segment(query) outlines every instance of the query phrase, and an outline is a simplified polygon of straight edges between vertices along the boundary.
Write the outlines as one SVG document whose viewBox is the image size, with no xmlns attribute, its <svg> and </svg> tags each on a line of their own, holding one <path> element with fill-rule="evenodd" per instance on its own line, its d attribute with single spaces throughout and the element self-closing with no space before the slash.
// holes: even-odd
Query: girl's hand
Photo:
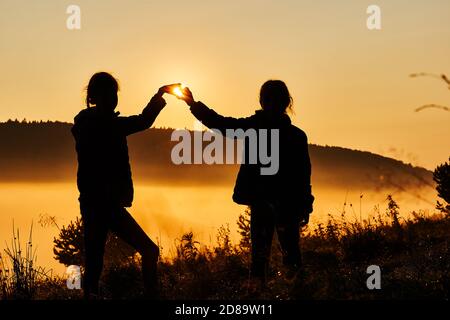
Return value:
<svg viewBox="0 0 450 320">
<path fill-rule="evenodd" d="M 299 224 L 301 228 L 305 227 L 309 222 L 310 215 L 308 214 L 306 214 L 300 218 L 300 222 Z"/>
<path fill-rule="evenodd" d="M 180 82 L 175 84 L 172 84 L 163 86 L 160 88 L 159 89 L 157 94 L 161 96 L 165 93 L 172 94 L 173 94 L 174 89 L 181 86 Z"/>
<path fill-rule="evenodd" d="M 192 93 L 188 87 L 183 87 L 182 90 L 183 95 L 178 98 L 181 99 L 185 101 L 189 106 L 192 106 L 195 102 L 194 98 Z"/>
</svg>

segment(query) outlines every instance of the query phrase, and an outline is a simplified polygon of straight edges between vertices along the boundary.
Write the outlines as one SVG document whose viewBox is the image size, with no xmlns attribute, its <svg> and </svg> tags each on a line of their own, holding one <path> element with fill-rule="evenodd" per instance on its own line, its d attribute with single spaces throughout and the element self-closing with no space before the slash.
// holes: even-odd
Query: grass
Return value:
<svg viewBox="0 0 450 320">
<path fill-rule="evenodd" d="M 35 297 L 38 286 L 51 277 L 50 273 L 41 267 L 35 266 L 37 256 L 32 244 L 32 236 L 33 226 L 31 226 L 28 240 L 25 246 L 25 253 L 22 249 L 19 230 L 16 231 L 13 224 L 13 238 L 10 246 L 7 245 L 4 251 L 4 256 L 0 254 L 0 286 L 1 296 L 5 299 L 31 299 Z"/>
<path fill-rule="evenodd" d="M 273 299 L 284 300 L 307 299 L 359 300 L 390 299 L 450 299 L 450 218 L 442 214 L 427 215 L 423 212 L 413 212 L 409 219 L 402 219 L 395 201 L 390 197 L 386 213 L 378 212 L 367 220 L 349 221 L 344 212 L 337 219 L 330 216 L 327 223 L 302 230 L 301 244 L 305 266 L 305 279 L 300 282 L 292 282 L 285 278 L 278 243 L 274 241 L 271 266 L 271 274 L 267 288 L 257 293 L 248 288 L 250 256 L 249 250 L 248 211 L 239 218 L 239 230 L 242 238 L 239 244 L 231 243 L 229 226 L 221 227 L 217 233 L 217 242 L 215 246 L 206 246 L 196 241 L 194 233 L 187 233 L 177 240 L 177 254 L 172 260 L 164 259 L 159 263 L 161 299 Z M 101 283 L 102 296 L 107 299 L 128 299 L 141 298 L 143 290 L 138 256 L 121 264 L 108 264 L 103 273 Z M 22 280 L 31 284 L 32 290 L 26 290 L 28 299 L 81 299 L 81 291 L 65 289 L 65 279 L 29 273 L 27 280 Z M 366 273 L 368 265 L 378 265 L 381 269 L 381 290 L 368 290 L 365 283 L 370 274 Z M 26 265 L 28 260 L 12 259 Z M 14 272 L 26 270 L 25 266 L 16 268 Z M 12 299 L 17 297 L 9 294 L 2 297 Z"/>
</svg>

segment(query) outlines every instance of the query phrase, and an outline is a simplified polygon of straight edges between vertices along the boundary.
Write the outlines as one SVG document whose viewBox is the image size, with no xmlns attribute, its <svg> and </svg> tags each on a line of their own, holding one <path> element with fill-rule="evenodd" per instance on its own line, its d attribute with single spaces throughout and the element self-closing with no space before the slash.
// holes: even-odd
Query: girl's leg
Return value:
<svg viewBox="0 0 450 320">
<path fill-rule="evenodd" d="M 89 299 L 98 294 L 98 289 L 99 281 L 103 267 L 103 259 L 108 229 L 108 223 L 107 212 L 105 212 L 105 208 L 100 206 L 90 206 L 82 205 L 81 210 L 84 232 L 85 262 L 85 268 L 83 286 L 85 299 Z"/>
<path fill-rule="evenodd" d="M 146 234 L 125 208 L 119 207 L 114 213 L 111 225 L 111 230 L 119 237 L 137 250 L 141 254 L 142 260 L 142 269 L 145 289 L 147 294 L 152 297 L 156 296 L 158 287 L 157 270 L 157 263 L 159 256 L 159 248 Z"/>
<path fill-rule="evenodd" d="M 258 203 L 251 206 L 251 225 L 250 223 L 251 239 L 252 262 L 251 269 L 251 275 L 261 279 L 264 284 L 267 278 L 270 257 L 271 247 L 275 225 L 275 219 L 273 210 L 269 204 L 262 203 Z"/>
<path fill-rule="evenodd" d="M 299 270 L 302 266 L 302 260 L 300 248 L 300 232 L 299 219 L 296 217 L 291 217 L 287 216 L 290 212 L 280 212 L 278 216 L 276 227 L 277 235 L 280 243 L 281 249 L 283 256 L 283 264 L 293 270 Z"/>
</svg>

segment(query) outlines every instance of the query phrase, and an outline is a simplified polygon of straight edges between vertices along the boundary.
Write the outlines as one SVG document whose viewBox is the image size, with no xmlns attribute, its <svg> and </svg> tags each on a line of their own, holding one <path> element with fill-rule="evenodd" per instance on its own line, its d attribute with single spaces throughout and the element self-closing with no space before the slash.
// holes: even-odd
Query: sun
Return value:
<svg viewBox="0 0 450 320">
<path fill-rule="evenodd" d="M 173 89 L 173 93 L 177 96 L 179 97 L 183 97 L 183 95 L 182 91 L 180 87 L 177 87 Z"/>
<path fill-rule="evenodd" d="M 177 96 L 181 98 L 181 97 L 185 96 L 184 95 L 182 90 L 186 87 L 184 84 L 181 84 L 173 89 L 173 93 Z"/>
</svg>

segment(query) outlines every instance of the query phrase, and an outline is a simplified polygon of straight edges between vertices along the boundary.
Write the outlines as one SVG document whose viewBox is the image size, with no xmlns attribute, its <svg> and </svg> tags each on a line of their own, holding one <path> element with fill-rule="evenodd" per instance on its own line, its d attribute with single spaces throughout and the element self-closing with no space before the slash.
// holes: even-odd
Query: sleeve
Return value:
<svg viewBox="0 0 450 320">
<path fill-rule="evenodd" d="M 307 213 L 311 213 L 313 211 L 313 207 L 314 197 L 312 193 L 311 178 L 311 171 L 312 171 L 310 158 L 309 154 L 308 141 L 307 136 L 304 132 L 300 141 L 300 156 L 302 157 L 301 162 L 303 164 L 303 168 L 300 181 L 302 185 L 301 188 L 302 191 Z"/>
<path fill-rule="evenodd" d="M 164 104 L 154 103 L 153 99 L 149 103 L 144 109 L 141 114 L 125 117 L 118 117 L 118 127 L 121 134 L 127 136 L 147 129 L 151 127 L 164 106 Z"/>
<path fill-rule="evenodd" d="M 209 108 L 201 102 L 195 102 L 190 108 L 192 114 L 207 127 L 211 129 L 218 129 L 224 136 L 226 129 L 241 129 L 246 130 L 255 126 L 254 116 L 243 118 L 224 117 L 213 110 Z"/>
</svg>

